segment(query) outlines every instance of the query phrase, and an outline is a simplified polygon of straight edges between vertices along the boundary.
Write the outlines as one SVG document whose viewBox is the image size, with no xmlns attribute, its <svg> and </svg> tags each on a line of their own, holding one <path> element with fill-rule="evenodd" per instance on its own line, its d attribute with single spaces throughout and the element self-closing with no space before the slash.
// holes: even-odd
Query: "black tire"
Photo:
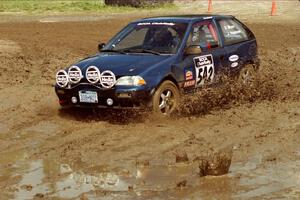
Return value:
<svg viewBox="0 0 300 200">
<path fill-rule="evenodd" d="M 152 98 L 152 107 L 154 112 L 159 113 L 166 115 L 169 115 L 174 112 L 177 108 L 178 107 L 180 94 L 178 89 L 176 85 L 171 81 L 167 81 L 164 81 L 159 87 L 154 94 Z"/>
<path fill-rule="evenodd" d="M 256 86 L 257 82 L 257 73 L 253 65 L 247 64 L 249 65 L 245 65 L 240 71 L 238 77 L 238 82 L 243 85 L 245 86 L 252 87 Z"/>
</svg>

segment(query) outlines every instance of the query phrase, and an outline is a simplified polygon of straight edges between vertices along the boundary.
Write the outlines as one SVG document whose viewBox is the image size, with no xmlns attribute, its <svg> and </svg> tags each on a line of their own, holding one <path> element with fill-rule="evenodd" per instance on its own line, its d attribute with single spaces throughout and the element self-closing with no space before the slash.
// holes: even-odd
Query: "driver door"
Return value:
<svg viewBox="0 0 300 200">
<path fill-rule="evenodd" d="M 183 89 L 190 89 L 197 88 L 210 85 L 216 83 L 218 79 L 218 75 L 223 65 L 224 51 L 221 47 L 221 44 L 219 35 L 215 25 L 212 20 L 207 20 L 194 23 L 190 32 L 188 39 L 186 43 L 186 47 L 193 46 L 200 46 L 201 50 L 201 53 L 193 55 L 189 55 L 185 57 L 183 61 L 184 69 L 184 80 Z"/>
</svg>

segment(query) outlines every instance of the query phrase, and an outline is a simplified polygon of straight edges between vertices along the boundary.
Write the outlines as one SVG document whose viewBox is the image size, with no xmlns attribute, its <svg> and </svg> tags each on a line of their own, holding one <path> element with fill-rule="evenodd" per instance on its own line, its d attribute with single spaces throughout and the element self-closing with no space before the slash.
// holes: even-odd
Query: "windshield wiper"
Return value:
<svg viewBox="0 0 300 200">
<path fill-rule="evenodd" d="M 107 49 L 105 50 L 101 50 L 101 52 L 111 52 L 115 53 L 126 54 L 123 50 L 115 50 L 111 49 Z"/>
<path fill-rule="evenodd" d="M 139 49 L 124 49 L 123 52 L 134 53 L 148 53 L 156 55 L 162 55 L 160 53 L 152 50 L 147 49 L 143 49 L 141 48 Z"/>
</svg>

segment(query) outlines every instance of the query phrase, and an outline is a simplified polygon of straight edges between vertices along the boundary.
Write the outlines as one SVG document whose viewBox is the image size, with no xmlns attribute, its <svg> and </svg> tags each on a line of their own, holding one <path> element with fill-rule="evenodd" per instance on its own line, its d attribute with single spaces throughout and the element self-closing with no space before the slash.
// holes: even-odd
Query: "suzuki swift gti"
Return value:
<svg viewBox="0 0 300 200">
<path fill-rule="evenodd" d="M 55 89 L 61 107 L 88 107 L 111 108 L 132 108 L 151 107 L 154 111 L 169 114 L 178 108 L 179 99 L 181 94 L 194 92 L 203 87 L 208 87 L 219 83 L 223 74 L 229 74 L 233 78 L 241 83 L 248 83 L 253 81 L 254 75 L 259 66 L 259 60 L 257 54 L 257 43 L 254 34 L 242 23 L 233 16 L 205 15 L 189 15 L 185 16 L 169 16 L 148 18 L 136 21 L 129 24 L 112 38 L 107 44 L 99 44 L 99 54 L 86 58 L 64 69 L 57 72 Z"/>
</svg>

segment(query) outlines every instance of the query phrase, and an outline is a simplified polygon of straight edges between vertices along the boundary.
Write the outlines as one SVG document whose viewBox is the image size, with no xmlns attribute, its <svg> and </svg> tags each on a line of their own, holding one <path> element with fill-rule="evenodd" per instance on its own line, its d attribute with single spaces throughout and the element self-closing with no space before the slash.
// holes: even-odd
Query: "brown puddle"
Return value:
<svg viewBox="0 0 300 200">
<path fill-rule="evenodd" d="M 15 192 L 14 197 L 16 199 L 31 199 L 38 195 L 50 197 L 67 198 L 74 198 L 79 196 L 84 193 L 97 190 L 116 191 L 127 191 L 127 183 L 123 181 L 120 177 L 115 174 L 111 173 L 100 173 L 91 175 L 80 172 L 75 172 L 71 169 L 69 165 L 65 164 L 60 164 L 46 160 L 37 160 L 32 162 L 31 162 L 25 171 L 20 182 L 15 186 L 19 189 Z"/>
<path fill-rule="evenodd" d="M 15 190 L 11 196 L 15 199 L 31 199 L 37 197 L 62 198 L 77 198 L 83 195 L 89 199 L 96 199 L 100 197 L 105 199 L 120 198 L 141 199 L 145 197 L 150 198 L 155 196 L 157 199 L 184 198 L 201 198 L 205 199 L 210 198 L 248 199 L 264 197 L 269 198 L 282 198 L 297 199 L 300 195 L 300 161 L 296 161 L 278 164 L 270 164 L 270 166 L 262 166 L 262 155 L 251 157 L 247 163 L 234 163 L 230 169 L 231 173 L 217 177 L 215 176 L 199 177 L 196 166 L 192 164 L 181 164 L 168 166 L 156 165 L 136 168 L 135 174 L 123 175 L 121 176 L 114 172 L 85 173 L 81 171 L 73 171 L 71 167 L 67 164 L 60 164 L 50 160 L 36 160 L 29 163 L 19 163 L 14 166 L 15 176 L 21 175 L 20 181 L 14 186 Z"/>
<path fill-rule="evenodd" d="M 239 199 L 249 199 L 253 198 L 266 197 L 271 199 L 275 198 L 298 199 L 300 198 L 300 160 L 291 161 L 280 163 L 269 163 L 262 167 L 256 169 L 249 161 L 244 169 L 240 163 L 236 165 L 234 170 L 242 175 L 239 182 L 239 185 L 246 189 L 242 192 L 240 192 L 233 196 Z"/>
<path fill-rule="evenodd" d="M 193 182 L 200 179 L 195 171 L 193 172 L 191 165 L 163 166 L 137 167 L 135 173 L 127 176 L 120 176 L 113 172 L 111 173 L 105 172 L 89 174 L 81 171 L 73 171 L 69 165 L 56 163 L 46 160 L 37 160 L 32 162 L 28 165 L 24 165 L 25 169 L 19 169 L 17 175 L 22 175 L 22 179 L 16 186 L 17 190 L 14 194 L 14 199 L 30 199 L 42 194 L 42 196 L 64 198 L 74 198 L 86 193 L 92 193 L 96 191 L 105 191 L 114 193 L 127 192 L 132 192 L 132 195 L 139 196 L 146 191 L 160 192 L 176 188 L 178 183 L 188 180 Z M 185 187 L 186 185 L 181 186 Z"/>
</svg>

